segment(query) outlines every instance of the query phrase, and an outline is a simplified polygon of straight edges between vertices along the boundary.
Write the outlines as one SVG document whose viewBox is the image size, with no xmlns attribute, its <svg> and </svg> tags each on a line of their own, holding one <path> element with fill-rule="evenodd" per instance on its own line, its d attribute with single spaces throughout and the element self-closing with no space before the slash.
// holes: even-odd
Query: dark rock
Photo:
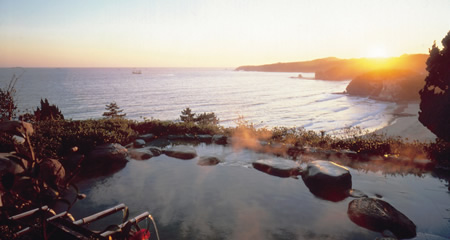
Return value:
<svg viewBox="0 0 450 240">
<path fill-rule="evenodd" d="M 133 144 L 134 147 L 136 148 L 140 148 L 144 146 L 145 146 L 146 142 L 142 139 L 136 139 Z"/>
<path fill-rule="evenodd" d="M 68 155 L 63 159 L 60 162 L 62 163 L 67 175 L 74 173 L 81 165 L 81 163 L 84 159 L 84 155 L 76 152 Z"/>
<path fill-rule="evenodd" d="M 148 145 L 158 147 L 163 148 L 171 144 L 171 143 L 168 139 L 164 138 L 158 138 L 148 143 Z"/>
<path fill-rule="evenodd" d="M 145 160 L 149 159 L 154 156 L 153 155 L 151 151 L 146 149 L 134 149 L 129 151 L 129 154 L 132 159 L 139 160 Z"/>
<path fill-rule="evenodd" d="M 301 169 L 297 163 L 291 160 L 283 160 L 279 159 L 275 160 L 270 159 L 267 159 L 263 160 L 258 160 L 252 163 L 253 167 L 258 170 L 274 176 L 286 178 L 300 175 L 301 171 Z"/>
<path fill-rule="evenodd" d="M 154 138 L 155 140 L 155 135 L 153 134 L 143 134 L 145 135 L 140 135 L 139 134 L 138 139 L 141 139 L 145 141 L 145 142 L 149 142 L 153 140 Z"/>
<path fill-rule="evenodd" d="M 162 154 L 162 150 L 160 148 L 156 147 L 150 147 L 146 148 L 152 153 L 152 155 L 156 157 L 156 156 L 160 156 Z"/>
<path fill-rule="evenodd" d="M 184 139 L 185 136 L 183 135 L 169 135 L 168 134 L 167 139 L 172 140 L 180 140 Z"/>
<path fill-rule="evenodd" d="M 172 157 L 186 160 L 194 158 L 197 156 L 196 150 L 192 147 L 188 146 L 179 145 L 175 146 L 172 146 L 174 147 L 164 149 L 163 152 L 165 154 L 168 156 Z"/>
<path fill-rule="evenodd" d="M 65 170 L 63 166 L 58 160 L 52 159 L 47 159 L 45 160 L 39 164 L 39 174 L 40 176 L 47 184 L 55 189 L 56 189 L 60 188 L 57 186 L 62 186 L 64 185 L 65 175 Z"/>
<path fill-rule="evenodd" d="M 127 159 L 128 153 L 127 149 L 121 145 L 116 143 L 111 144 L 106 144 L 98 146 L 92 151 L 88 154 L 86 158 L 82 163 L 82 175 L 104 175 L 109 174 L 118 170 L 124 167 L 128 161 Z"/>
<path fill-rule="evenodd" d="M 192 141 L 196 140 L 196 137 L 192 134 L 185 134 L 183 139 L 182 140 Z"/>
<path fill-rule="evenodd" d="M 213 166 L 218 164 L 223 161 L 217 157 L 213 156 L 204 156 L 200 157 L 197 163 L 197 165 L 204 166 Z"/>
<path fill-rule="evenodd" d="M 371 198 L 359 198 L 361 199 L 356 199 L 350 202 L 348 208 L 348 215 L 351 220 L 358 225 L 373 231 L 382 232 L 386 230 L 390 231 L 398 238 L 412 238 L 416 236 L 416 225 L 408 218 L 388 203 L 382 200 Z"/>
<path fill-rule="evenodd" d="M 314 195 L 320 198 L 327 200 L 336 202 L 344 199 L 348 196 L 348 192 L 352 186 L 351 176 L 349 170 L 344 167 L 337 164 L 333 162 L 321 160 L 318 160 L 311 162 L 307 165 L 307 169 L 303 173 L 302 177 L 305 184 Z"/>
<path fill-rule="evenodd" d="M 228 138 L 226 136 L 222 135 L 214 135 L 212 138 L 212 142 L 216 144 L 226 145 L 228 142 Z"/>
<path fill-rule="evenodd" d="M 32 124 L 26 122 L 20 121 L 3 121 L 5 122 L 0 122 L 0 132 L 4 132 L 13 135 L 24 136 L 26 135 L 31 136 L 34 132 L 34 128 L 33 130 Z"/>
<path fill-rule="evenodd" d="M 14 174 L 22 173 L 27 165 L 27 162 L 23 159 L 8 153 L 0 153 L 0 173 L 4 173 L 6 172 L 16 175 Z"/>
<path fill-rule="evenodd" d="M 212 142 L 212 136 L 210 135 L 197 135 L 197 139 L 201 142 L 205 142 L 208 143 Z"/>
<path fill-rule="evenodd" d="M 169 135 L 166 137 L 170 140 L 187 141 L 192 141 L 196 140 L 196 137 L 192 134 L 185 134 L 183 135 Z"/>
</svg>

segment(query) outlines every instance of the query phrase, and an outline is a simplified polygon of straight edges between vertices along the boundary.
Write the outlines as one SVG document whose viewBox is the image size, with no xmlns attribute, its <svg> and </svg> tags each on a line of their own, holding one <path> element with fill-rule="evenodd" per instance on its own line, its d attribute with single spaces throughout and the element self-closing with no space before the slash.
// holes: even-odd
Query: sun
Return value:
<svg viewBox="0 0 450 240">
<path fill-rule="evenodd" d="M 382 46 L 373 46 L 369 48 L 367 52 L 367 57 L 370 58 L 387 58 L 388 56 L 388 54 L 386 50 L 387 49 Z"/>
</svg>

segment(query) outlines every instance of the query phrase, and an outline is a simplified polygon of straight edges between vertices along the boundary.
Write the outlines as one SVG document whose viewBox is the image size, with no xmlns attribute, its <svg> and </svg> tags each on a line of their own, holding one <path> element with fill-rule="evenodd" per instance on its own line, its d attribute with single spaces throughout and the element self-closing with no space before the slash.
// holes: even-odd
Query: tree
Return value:
<svg viewBox="0 0 450 240">
<path fill-rule="evenodd" d="M 195 122 L 199 123 L 197 124 L 205 125 L 210 124 L 217 125 L 219 122 L 219 120 L 215 114 L 216 113 L 210 112 L 212 113 L 204 113 L 200 114 L 195 118 Z"/>
<path fill-rule="evenodd" d="M 11 120 L 16 116 L 17 104 L 16 106 L 15 95 L 16 91 L 15 89 L 15 85 L 20 76 L 18 77 L 14 74 L 7 88 L 3 89 L 0 88 L 0 122 L 2 122 L 7 120 Z"/>
<path fill-rule="evenodd" d="M 440 51 L 435 42 L 430 50 L 429 58 L 426 63 L 427 67 L 428 75 L 425 79 L 425 86 L 419 92 L 421 99 L 419 117 L 419 121 L 438 137 L 448 142 L 450 142 L 450 73 L 450 30 L 442 41 L 443 49 Z"/>
<path fill-rule="evenodd" d="M 214 112 L 208 113 L 196 114 L 192 112 L 192 110 L 188 107 L 182 111 L 180 117 L 181 121 L 188 123 L 196 123 L 201 125 L 205 125 L 210 124 L 216 125 L 219 123 L 219 119 L 217 117 Z"/>
<path fill-rule="evenodd" d="M 182 115 L 180 115 L 181 122 L 182 121 L 187 123 L 191 122 L 194 122 L 195 119 L 194 118 L 195 115 L 189 107 L 188 107 L 182 111 Z"/>
<path fill-rule="evenodd" d="M 123 118 L 126 116 L 126 113 L 122 113 L 123 111 L 123 110 L 119 108 L 116 102 L 112 102 L 109 104 L 107 104 L 105 109 L 109 111 L 103 113 L 103 115 L 104 117 L 112 119 Z"/>
<path fill-rule="evenodd" d="M 50 105 L 47 99 L 43 100 L 41 99 L 40 103 L 41 107 L 37 107 L 37 108 L 34 112 L 34 114 L 36 121 L 57 120 L 63 120 L 64 116 L 56 105 Z"/>
</svg>

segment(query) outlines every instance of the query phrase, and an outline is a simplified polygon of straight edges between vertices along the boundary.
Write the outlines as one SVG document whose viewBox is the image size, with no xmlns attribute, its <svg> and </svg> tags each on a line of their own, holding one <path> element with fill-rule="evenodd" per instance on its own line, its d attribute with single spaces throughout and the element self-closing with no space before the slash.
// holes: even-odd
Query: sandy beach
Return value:
<svg viewBox="0 0 450 240">
<path fill-rule="evenodd" d="M 400 103 L 396 109 L 392 113 L 393 119 L 389 125 L 383 128 L 376 130 L 375 133 L 385 134 L 388 136 L 400 136 L 404 138 L 408 138 L 409 141 L 417 140 L 426 142 L 435 140 L 436 136 L 419 122 L 418 117 L 419 107 L 419 103 Z"/>
</svg>

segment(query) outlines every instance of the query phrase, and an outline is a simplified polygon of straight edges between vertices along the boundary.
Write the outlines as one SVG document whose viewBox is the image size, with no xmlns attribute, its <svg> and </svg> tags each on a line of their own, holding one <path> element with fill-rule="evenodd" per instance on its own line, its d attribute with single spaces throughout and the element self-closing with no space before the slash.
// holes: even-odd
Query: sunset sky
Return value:
<svg viewBox="0 0 450 240">
<path fill-rule="evenodd" d="M 232 0 L 139 0 L 117 1 L 106 0 L 56 1 L 35 0 L 25 1 L 0 0 L 0 67 L 221 67 L 235 67 L 242 65 L 297 61 L 333 56 L 343 58 L 398 56 L 405 53 L 426 53 L 436 39 L 438 45 L 450 29 L 450 0 Z"/>
</svg>

